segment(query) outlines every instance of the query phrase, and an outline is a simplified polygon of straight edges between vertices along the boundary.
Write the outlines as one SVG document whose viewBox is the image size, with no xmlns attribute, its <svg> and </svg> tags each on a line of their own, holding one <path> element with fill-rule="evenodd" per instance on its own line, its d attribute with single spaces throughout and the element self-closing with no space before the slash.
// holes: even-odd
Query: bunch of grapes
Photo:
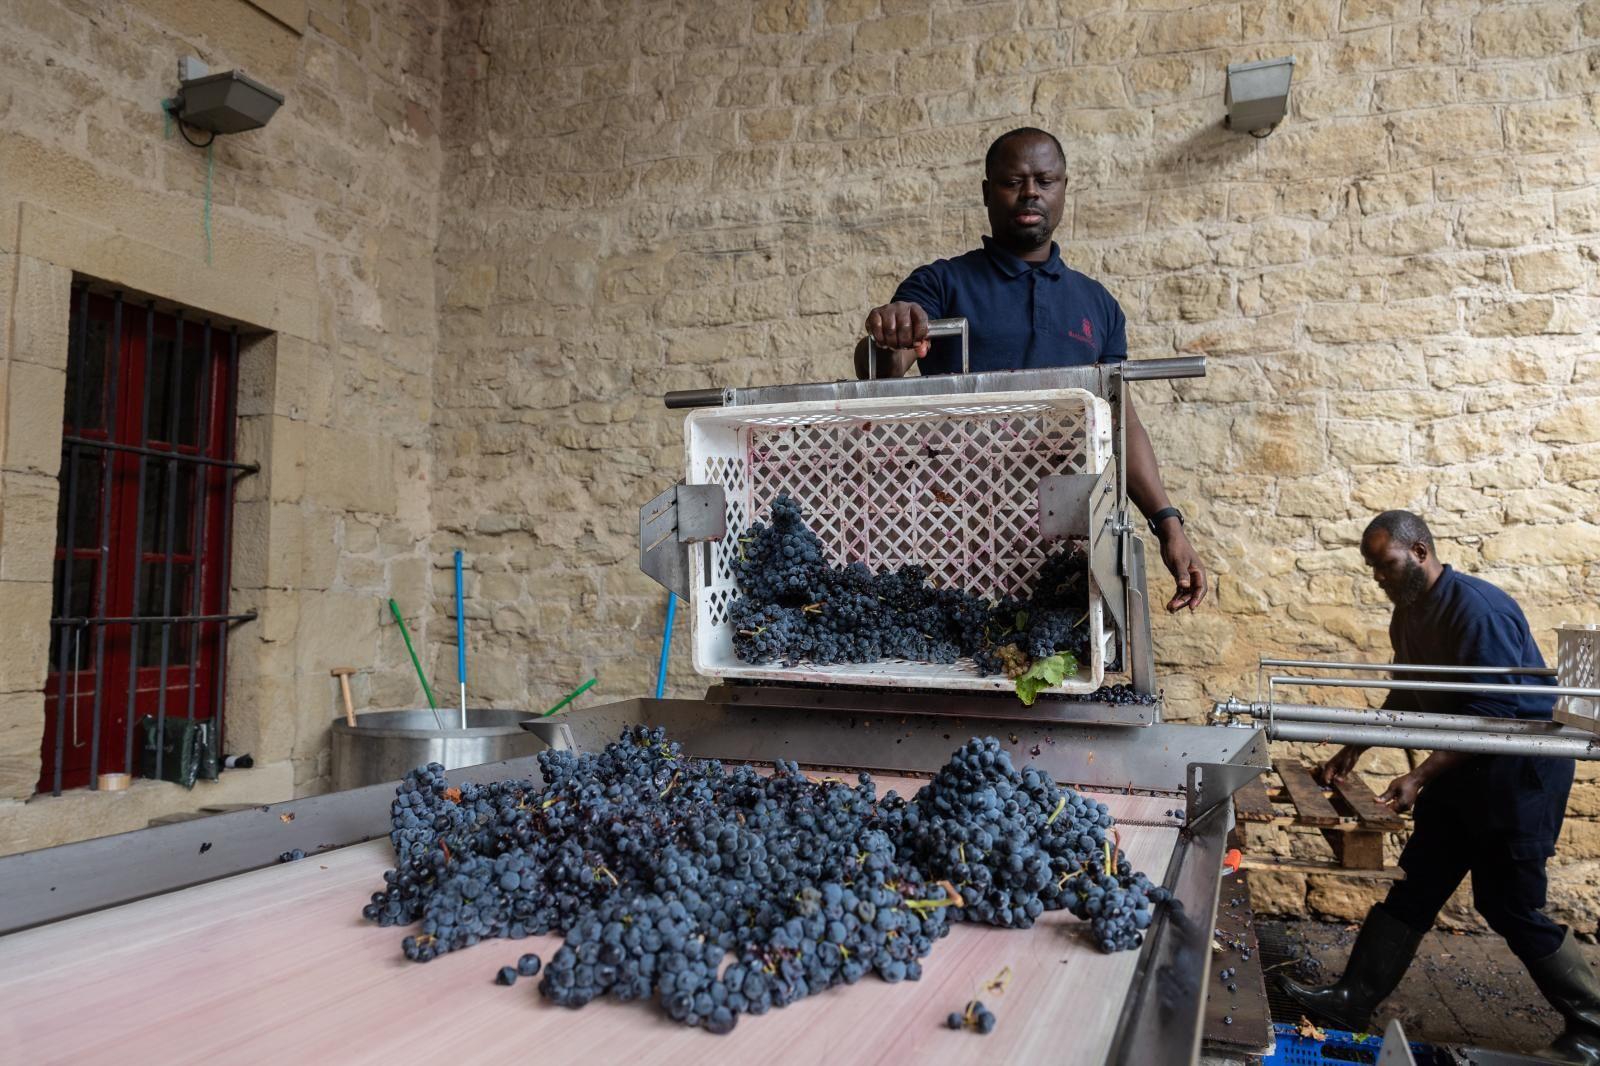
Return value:
<svg viewBox="0 0 1600 1066">
<path fill-rule="evenodd" d="M 1155 885 L 1142 873 L 1133 872 L 1126 860 L 1118 860 L 1113 870 L 1093 866 L 1067 880 L 1066 891 L 1069 909 L 1075 916 L 1090 921 L 1091 934 L 1101 950 L 1108 953 L 1137 947 L 1142 943 L 1144 932 L 1153 921 L 1155 906 L 1171 899 L 1169 889 Z"/>
<path fill-rule="evenodd" d="M 1103 685 L 1090 693 L 1066 698 L 1082 702 L 1093 702 L 1127 706 L 1156 704 L 1162 698 L 1155 694 L 1143 694 L 1138 692 L 1130 685 L 1120 683 L 1111 685 Z"/>
<path fill-rule="evenodd" d="M 996 604 L 968 590 L 933 587 L 925 567 L 911 565 L 875 573 L 858 561 L 842 567 L 830 565 L 820 538 L 811 530 L 797 501 L 784 493 L 773 500 L 770 523 L 755 522 L 740 539 L 735 574 L 743 594 L 730 611 L 734 653 L 744 662 L 870 663 L 884 658 L 949 664 L 970 657 L 981 674 L 1022 673 L 1033 661 L 1067 651 L 1082 660 L 1089 651 L 1087 562 L 1082 551 L 1061 550 L 1047 558 L 1029 599 L 1003 599 Z"/>
<path fill-rule="evenodd" d="M 1110 819 L 1103 807 L 1057 785 L 1032 766 L 1017 772 L 994 738 L 970 741 L 910 802 L 890 794 L 880 803 L 872 779 L 810 781 L 794 763 L 779 761 L 773 774 L 688 757 L 658 729 L 634 727 L 599 753 L 545 752 L 539 756 L 541 785 L 526 779 L 452 786 L 438 763 L 412 771 L 400 785 L 390 809 L 396 864 L 362 913 L 380 925 L 418 925 L 401 943 L 406 957 L 421 962 L 488 940 L 559 932 L 565 942 L 547 961 L 528 954 L 496 976 L 503 985 L 539 973 L 541 993 L 556 1003 L 577 1008 L 597 998 L 654 1000 L 673 1019 L 721 1034 L 745 1014 L 759 1014 L 872 973 L 884 981 L 918 980 L 925 957 L 955 919 L 1018 927 L 1075 899 L 1067 874 L 1104 849 Z M 1128 945 L 1095 929 L 1106 950 Z"/>
<path fill-rule="evenodd" d="M 1028 928 L 1044 911 L 1061 909 L 1067 901 L 1062 889 L 1071 875 L 1105 854 L 1112 820 L 1106 807 L 1068 788 L 1057 786 L 1049 775 L 1031 766 L 1019 771 L 995 738 L 969 740 L 911 801 L 890 810 L 902 856 L 930 878 L 954 883 L 964 902 L 951 918 L 1011 928 Z"/>
</svg>

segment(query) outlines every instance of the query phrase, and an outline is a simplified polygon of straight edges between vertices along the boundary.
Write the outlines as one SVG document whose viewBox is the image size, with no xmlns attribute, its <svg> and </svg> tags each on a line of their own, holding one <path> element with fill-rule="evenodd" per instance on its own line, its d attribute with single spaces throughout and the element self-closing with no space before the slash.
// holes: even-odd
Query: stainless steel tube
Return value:
<svg viewBox="0 0 1600 1066">
<path fill-rule="evenodd" d="M 723 406 L 727 401 L 728 390 L 720 388 L 706 388 L 700 389 L 671 391 L 665 394 L 664 402 L 667 409 L 684 409 Z"/>
<path fill-rule="evenodd" d="M 1130 360 L 1118 364 L 1122 378 L 1128 381 L 1205 377 L 1205 356 Z"/>
<path fill-rule="evenodd" d="M 1294 668 L 1394 672 L 1401 671 L 1420 673 L 1455 674 L 1515 675 L 1552 677 L 1557 676 L 1557 670 L 1547 667 L 1510 667 L 1456 666 L 1386 663 L 1373 663 L 1288 659 L 1272 659 L 1262 658 L 1257 662 L 1260 668 Z"/>
<path fill-rule="evenodd" d="M 1327 687 L 1416 691 L 1562 696 L 1600 698 L 1600 689 L 1565 686 L 1498 684 L 1478 684 L 1462 682 L 1420 681 L 1389 679 L 1321 678 L 1276 675 L 1269 678 L 1270 685 Z"/>
<path fill-rule="evenodd" d="M 1524 735 L 1562 736 L 1583 739 L 1593 738 L 1594 734 L 1553 721 L 1442 714 L 1375 709 L 1366 710 L 1297 704 L 1280 704 L 1270 707 L 1263 704 L 1254 704 L 1251 711 L 1254 718 L 1291 722 L 1305 722 L 1419 729 L 1441 729 L 1447 731 L 1505 733 Z"/>
<path fill-rule="evenodd" d="M 1331 723 L 1276 721 L 1268 722 L 1266 729 L 1271 739 L 1288 741 L 1349 744 L 1365 746 L 1463 752 L 1472 754 L 1545 756 L 1589 760 L 1600 759 L 1600 738 L 1583 738 L 1409 728 L 1385 726 L 1360 726 Z"/>
</svg>

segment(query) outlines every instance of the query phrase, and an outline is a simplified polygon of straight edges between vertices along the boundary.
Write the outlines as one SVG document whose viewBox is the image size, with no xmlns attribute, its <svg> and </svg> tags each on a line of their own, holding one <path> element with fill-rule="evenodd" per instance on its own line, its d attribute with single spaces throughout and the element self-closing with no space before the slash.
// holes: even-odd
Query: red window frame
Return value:
<svg viewBox="0 0 1600 1066">
<path fill-rule="evenodd" d="M 100 772 L 139 773 L 142 740 L 129 729 L 144 716 L 203 720 L 222 716 L 226 622 L 139 622 L 146 616 L 225 616 L 234 468 L 195 459 L 232 461 L 238 335 L 230 330 L 79 288 L 73 300 L 54 582 L 51 657 L 46 687 L 40 792 L 94 785 Z"/>
</svg>

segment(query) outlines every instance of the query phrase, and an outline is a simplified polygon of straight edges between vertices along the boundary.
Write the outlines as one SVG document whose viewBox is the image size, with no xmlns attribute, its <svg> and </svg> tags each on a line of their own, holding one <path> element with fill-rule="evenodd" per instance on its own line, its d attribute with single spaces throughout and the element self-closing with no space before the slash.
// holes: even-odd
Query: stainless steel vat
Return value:
<svg viewBox="0 0 1600 1066">
<path fill-rule="evenodd" d="M 459 708 L 440 708 L 439 713 L 447 728 L 440 731 L 432 711 L 426 708 L 363 713 L 352 728 L 342 716 L 334 720 L 332 737 L 333 789 L 340 790 L 400 780 L 411 768 L 437 761 L 449 769 L 533 755 L 548 746 L 539 736 L 523 730 L 519 724 L 534 717 L 527 712 L 507 709 L 468 708 L 466 730 L 459 728 Z"/>
</svg>

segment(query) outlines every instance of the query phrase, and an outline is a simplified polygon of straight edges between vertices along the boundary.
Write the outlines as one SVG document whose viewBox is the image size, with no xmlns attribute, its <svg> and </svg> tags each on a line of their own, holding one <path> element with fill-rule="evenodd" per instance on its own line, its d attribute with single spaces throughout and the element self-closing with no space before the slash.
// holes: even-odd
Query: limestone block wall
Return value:
<svg viewBox="0 0 1600 1066">
<path fill-rule="evenodd" d="M 542 704 L 593 672 L 603 696 L 647 691 L 666 596 L 636 570 L 636 506 L 682 475 L 680 419 L 659 406 L 666 389 L 840 377 L 863 316 L 916 264 L 973 247 L 985 228 L 978 197 L 982 152 L 995 133 L 1027 123 L 1053 130 L 1067 146 L 1070 206 L 1059 236 L 1068 262 L 1105 282 L 1127 310 L 1132 356 L 1208 355 L 1207 379 L 1137 388 L 1170 487 L 1215 575 L 1216 595 L 1198 615 L 1157 621 L 1157 651 L 1172 712 L 1195 718 L 1217 697 L 1251 692 L 1257 654 L 1384 656 L 1387 607 L 1360 569 L 1355 538 L 1373 511 L 1405 505 L 1431 519 L 1446 561 L 1499 582 L 1520 599 L 1543 639 L 1563 619 L 1595 620 L 1600 592 L 1600 247 L 1600 2 L 1482 3 L 1477 0 L 1248 0 L 1195 5 L 1164 0 L 762 0 L 742 3 L 483 0 L 456 7 L 446 41 L 443 202 L 437 263 L 441 345 L 433 382 L 436 547 L 468 546 L 478 692 L 508 705 Z M 1221 128 L 1225 64 L 1287 54 L 1297 58 L 1289 121 L 1261 140 Z M 1600 785 L 1586 769 L 1561 851 L 1554 906 L 1569 919 L 1596 913 L 1585 892 L 1600 853 Z M 1362 902 L 1348 890 L 1294 880 L 1263 886 L 1285 906 L 1354 915 Z M 698 691 L 680 633 L 670 687 Z M 448 578 L 436 569 L 435 614 L 447 610 Z"/>
<path fill-rule="evenodd" d="M 0 396 L 0 610 L 6 629 L 0 659 L 0 852 L 140 827 L 153 815 L 212 803 L 280 799 L 326 786 L 329 723 L 336 707 L 331 665 L 358 666 L 357 699 L 391 707 L 420 699 L 383 600 L 393 595 L 426 622 L 432 370 L 437 337 L 433 273 L 440 143 L 442 5 L 435 0 L 221 0 L 203 5 L 147 0 L 6 0 L 0 4 Z M 192 309 L 245 329 L 238 451 L 263 471 L 240 482 L 234 532 L 234 608 L 260 611 L 231 640 L 228 704 L 229 750 L 254 753 L 258 766 L 192 792 L 152 781 L 117 795 L 82 792 L 25 803 L 38 777 L 70 292 L 75 275 Z M 265 130 L 216 139 L 211 160 L 168 128 L 158 105 L 176 89 L 176 59 L 195 54 L 216 70 L 238 67 L 285 94 L 287 102 Z"/>
</svg>

